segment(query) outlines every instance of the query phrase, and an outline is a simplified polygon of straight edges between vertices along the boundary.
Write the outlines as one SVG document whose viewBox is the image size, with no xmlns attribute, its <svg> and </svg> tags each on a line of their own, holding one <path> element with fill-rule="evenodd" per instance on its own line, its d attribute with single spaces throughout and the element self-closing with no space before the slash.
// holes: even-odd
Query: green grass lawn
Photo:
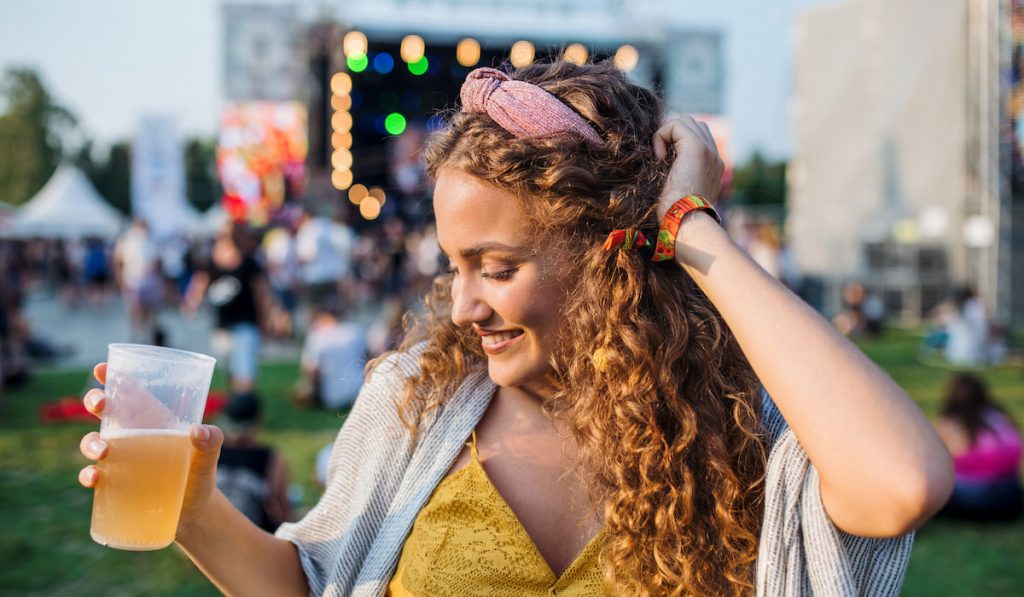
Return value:
<svg viewBox="0 0 1024 597">
<path fill-rule="evenodd" d="M 84 424 L 43 425 L 38 420 L 38 405 L 62 396 L 82 394 L 87 378 L 87 372 L 39 372 L 28 386 L 8 393 L 0 414 L 0 559 L 0 594 L 76 595 L 214 595 L 219 594 L 177 549 L 135 553 L 102 548 L 88 537 L 91 494 L 76 483 L 77 470 L 86 462 L 77 450 L 80 436 L 97 426 Z M 1024 595 L 1024 524 L 989 527 L 933 521 L 918 533 L 903 595 Z M 313 456 L 332 437 L 344 418 L 336 414 L 294 409 L 286 398 L 297 369 L 296 364 L 276 364 L 263 367 L 260 390 L 266 401 L 263 440 L 281 449 L 292 470 L 294 483 L 303 489 L 303 505 L 311 506 L 320 495 L 313 476 Z M 936 413 L 942 386 L 950 370 L 920 362 L 916 335 L 895 331 L 883 339 L 861 343 L 864 350 L 902 385 L 930 416 Z M 982 371 L 998 399 L 1011 409 L 1019 421 L 1024 422 L 1024 369 L 1005 367 Z"/>
</svg>

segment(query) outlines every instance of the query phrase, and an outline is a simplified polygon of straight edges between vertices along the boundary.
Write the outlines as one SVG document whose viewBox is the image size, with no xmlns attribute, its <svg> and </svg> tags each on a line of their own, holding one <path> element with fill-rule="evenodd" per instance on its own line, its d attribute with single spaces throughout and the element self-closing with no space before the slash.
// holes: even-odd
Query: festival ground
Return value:
<svg viewBox="0 0 1024 597">
<path fill-rule="evenodd" d="M 140 595 L 214 595 L 218 593 L 178 550 L 171 548 L 158 552 L 132 553 L 102 548 L 89 538 L 90 492 L 77 485 L 76 473 L 84 461 L 77 449 L 79 437 L 94 425 L 80 423 L 43 425 L 38 418 L 39 405 L 61 396 L 79 394 L 87 379 L 85 368 L 60 372 L 40 371 L 27 386 L 8 393 L 0 422 L 0 502 L 4 531 L 0 536 L 0 559 L 13 564 L 0 570 L 0 584 L 6 594 Z M 1024 553 L 1024 521 L 1008 526 L 983 527 L 943 522 L 928 524 L 918 535 L 902 594 L 909 596 L 951 595 L 1013 595 L 1024 583 L 1024 570 L 1020 567 L 1019 554 Z M 344 415 L 295 409 L 286 398 L 298 367 L 294 361 L 265 365 L 259 389 L 267 398 L 267 422 L 262 436 L 281 450 L 292 469 L 304 508 L 314 504 L 320 493 L 312 472 L 316 450 L 331 440 Z M 919 336 L 908 332 L 892 332 L 884 339 L 861 345 L 933 417 L 947 370 L 921 363 L 918 357 Z M 1024 375 L 1016 365 L 983 372 L 998 398 L 1011 408 L 1018 420 L 1024 420 Z M 137 575 L 138 566 L 144 566 L 148 574 Z M 223 376 L 218 376 L 214 386 L 223 385 Z"/>
</svg>

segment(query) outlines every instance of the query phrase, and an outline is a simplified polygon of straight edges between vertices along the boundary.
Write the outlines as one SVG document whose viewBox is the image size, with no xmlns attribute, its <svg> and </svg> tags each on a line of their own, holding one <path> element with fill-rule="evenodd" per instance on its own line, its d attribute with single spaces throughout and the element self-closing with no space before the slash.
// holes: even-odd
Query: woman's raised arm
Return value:
<svg viewBox="0 0 1024 597">
<path fill-rule="evenodd" d="M 921 524 L 943 506 L 952 489 L 952 463 L 946 448 L 922 412 L 893 380 L 808 305 L 758 266 L 707 213 L 697 212 L 685 217 L 676 240 L 676 259 L 702 289 L 722 315 L 757 374 L 820 474 L 822 501 L 833 523 L 844 531 L 861 536 L 881 537 L 901 535 Z M 715 197 L 722 165 L 707 127 L 687 117 L 676 117 L 659 129 L 654 145 L 659 158 L 665 159 L 667 147 L 673 146 L 677 156 L 659 205 L 659 216 L 665 213 L 675 200 L 692 193 Z"/>
</svg>

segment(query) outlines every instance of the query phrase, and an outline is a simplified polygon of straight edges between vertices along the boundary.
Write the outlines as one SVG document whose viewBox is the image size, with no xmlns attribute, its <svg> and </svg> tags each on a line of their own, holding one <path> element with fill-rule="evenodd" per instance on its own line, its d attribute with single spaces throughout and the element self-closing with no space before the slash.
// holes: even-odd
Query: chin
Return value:
<svg viewBox="0 0 1024 597">
<path fill-rule="evenodd" d="M 496 385 L 503 387 L 522 387 L 539 382 L 544 380 L 549 371 L 549 367 L 545 365 L 524 366 L 517 363 L 498 363 L 491 357 L 488 361 L 488 375 Z"/>
</svg>

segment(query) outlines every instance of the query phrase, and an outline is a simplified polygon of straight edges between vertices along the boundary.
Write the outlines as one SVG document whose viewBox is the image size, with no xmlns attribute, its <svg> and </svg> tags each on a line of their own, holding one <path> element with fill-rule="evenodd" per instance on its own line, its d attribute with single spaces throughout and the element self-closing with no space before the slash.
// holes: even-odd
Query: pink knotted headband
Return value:
<svg viewBox="0 0 1024 597">
<path fill-rule="evenodd" d="M 602 143 L 601 138 L 588 122 L 555 96 L 537 86 L 527 82 L 512 80 L 503 72 L 496 69 L 483 67 L 471 71 L 463 84 L 460 94 L 463 111 L 485 113 L 504 129 L 519 138 L 530 137 L 562 136 L 569 134 L 577 134 L 594 143 Z"/>
</svg>

